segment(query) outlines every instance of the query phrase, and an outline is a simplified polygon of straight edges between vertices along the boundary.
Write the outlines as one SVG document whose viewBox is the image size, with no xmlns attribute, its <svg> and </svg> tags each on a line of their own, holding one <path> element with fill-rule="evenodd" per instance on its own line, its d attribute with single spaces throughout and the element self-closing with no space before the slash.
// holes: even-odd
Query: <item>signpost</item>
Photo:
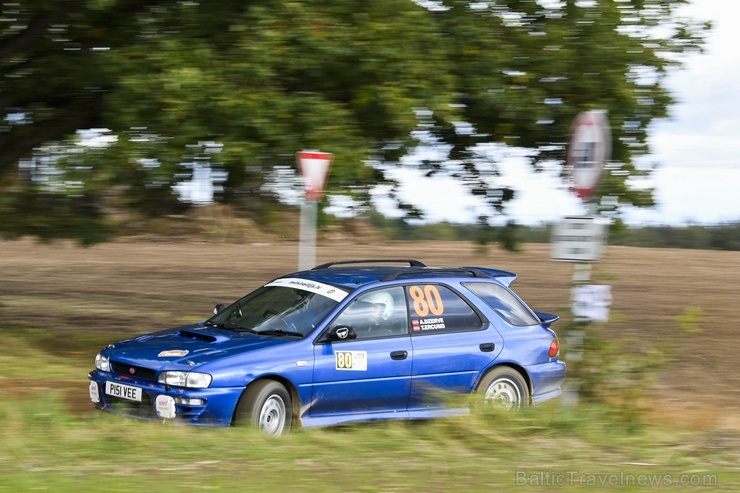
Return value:
<svg viewBox="0 0 740 493">
<path fill-rule="evenodd" d="M 591 263 L 599 260 L 603 254 L 607 224 L 596 217 L 596 203 L 590 199 L 600 183 L 604 166 L 611 154 L 611 134 L 605 110 L 593 110 L 580 113 L 574 121 L 566 155 L 566 167 L 572 179 L 572 190 L 584 203 L 588 209 L 588 215 L 567 217 L 553 229 L 551 257 L 555 260 L 575 262 L 571 295 L 573 320 L 581 325 L 569 327 L 566 332 L 566 361 L 574 362 L 582 360 L 586 323 L 607 321 L 611 299 L 611 286 L 590 285 Z M 571 378 L 569 386 L 564 393 L 564 403 L 571 404 L 577 400 L 581 383 L 578 378 Z"/>
<path fill-rule="evenodd" d="M 318 203 L 322 198 L 332 159 L 332 154 L 318 151 L 301 151 L 296 154 L 299 169 L 303 180 L 305 199 L 301 207 L 299 249 L 299 270 L 305 270 L 314 267 L 316 263 L 316 230 Z"/>
</svg>

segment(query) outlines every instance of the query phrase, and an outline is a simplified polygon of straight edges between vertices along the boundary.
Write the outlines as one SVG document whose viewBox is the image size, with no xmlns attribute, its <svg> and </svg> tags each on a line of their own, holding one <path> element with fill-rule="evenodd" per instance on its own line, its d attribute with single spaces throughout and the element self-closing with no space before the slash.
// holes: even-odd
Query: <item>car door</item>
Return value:
<svg viewBox="0 0 740 493">
<path fill-rule="evenodd" d="M 413 361 L 410 400 L 408 406 L 409 412 L 446 406 L 444 399 L 440 398 L 446 391 L 470 393 L 481 371 L 489 366 L 501 351 L 503 340 L 499 333 L 458 293 L 446 285 L 429 283 L 406 286 L 410 319 Z"/>
<path fill-rule="evenodd" d="M 326 333 L 338 327 L 347 327 L 356 339 L 330 340 L 325 336 L 314 347 L 314 372 L 310 413 L 311 417 L 388 412 L 392 413 L 405 412 L 409 396 L 412 360 L 412 348 L 408 332 L 408 320 L 402 287 L 395 287 L 363 293 L 349 303 L 345 309 L 328 325 Z M 388 295 L 388 301 L 381 307 L 369 301 L 381 293 Z M 380 321 L 373 319 L 378 315 L 382 317 Z"/>
</svg>

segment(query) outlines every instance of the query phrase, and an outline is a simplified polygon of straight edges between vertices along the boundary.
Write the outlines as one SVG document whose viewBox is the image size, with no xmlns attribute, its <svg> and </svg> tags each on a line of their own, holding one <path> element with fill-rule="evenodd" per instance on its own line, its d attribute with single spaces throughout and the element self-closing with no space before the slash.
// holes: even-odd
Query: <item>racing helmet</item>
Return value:
<svg viewBox="0 0 740 493">
<path fill-rule="evenodd" d="M 361 300 L 373 304 L 380 304 L 384 305 L 382 313 L 382 318 L 387 319 L 392 315 L 394 308 L 394 300 L 391 294 L 386 291 L 381 290 L 371 293 Z"/>
</svg>

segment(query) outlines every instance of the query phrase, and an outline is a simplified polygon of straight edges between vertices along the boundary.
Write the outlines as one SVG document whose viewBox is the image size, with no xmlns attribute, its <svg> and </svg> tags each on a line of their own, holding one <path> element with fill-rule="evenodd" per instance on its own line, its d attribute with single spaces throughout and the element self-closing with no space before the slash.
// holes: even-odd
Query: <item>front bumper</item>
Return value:
<svg viewBox="0 0 740 493">
<path fill-rule="evenodd" d="M 119 375 L 98 370 L 88 373 L 90 399 L 97 409 L 139 419 L 156 420 L 165 419 L 203 426 L 227 426 L 231 425 L 236 404 L 244 389 L 240 387 L 195 389 L 175 387 L 149 380 Z M 129 395 L 117 396 L 106 393 L 107 381 L 132 391 Z"/>
</svg>

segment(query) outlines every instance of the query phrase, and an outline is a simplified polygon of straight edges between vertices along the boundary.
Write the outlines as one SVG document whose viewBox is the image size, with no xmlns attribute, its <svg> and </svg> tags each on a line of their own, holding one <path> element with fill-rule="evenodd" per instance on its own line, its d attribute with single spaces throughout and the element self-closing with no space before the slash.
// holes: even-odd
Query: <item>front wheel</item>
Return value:
<svg viewBox="0 0 740 493">
<path fill-rule="evenodd" d="M 292 423 L 292 407 L 290 395 L 286 388 L 278 382 L 271 380 L 259 380 L 249 385 L 239 401 L 236 410 L 236 424 L 246 424 L 268 435 L 278 436 L 288 432 Z"/>
<path fill-rule="evenodd" d="M 482 378 L 477 390 L 477 396 L 478 404 L 484 409 L 492 409 L 515 410 L 529 403 L 528 386 L 521 374 L 514 369 L 509 367 L 500 367 L 492 370 Z"/>
</svg>

